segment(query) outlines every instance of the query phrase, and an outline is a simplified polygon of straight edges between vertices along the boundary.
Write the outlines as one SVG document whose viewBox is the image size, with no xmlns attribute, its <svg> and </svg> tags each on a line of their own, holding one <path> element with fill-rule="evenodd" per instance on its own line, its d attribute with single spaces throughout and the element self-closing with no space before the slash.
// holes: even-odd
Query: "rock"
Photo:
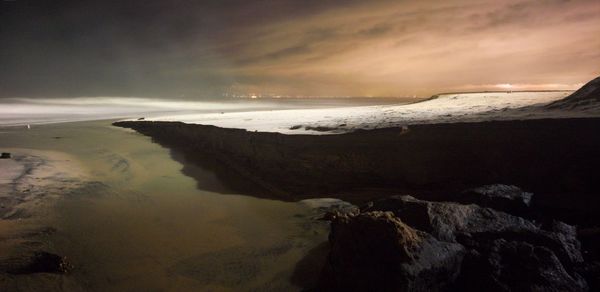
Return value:
<svg viewBox="0 0 600 292">
<path fill-rule="evenodd" d="M 585 281 L 577 274 L 572 275 L 568 273 L 552 250 L 542 246 L 536 246 L 526 242 L 518 241 L 509 241 L 502 239 L 496 239 L 486 249 L 471 253 L 465 257 L 460 277 L 457 281 L 457 290 L 462 291 L 587 291 L 588 287 Z"/>
<path fill-rule="evenodd" d="M 469 290 L 465 287 L 480 287 L 469 291 L 475 291 L 494 286 L 492 291 L 529 290 L 554 289 L 556 291 L 564 291 L 565 284 L 574 287 L 565 291 L 580 291 L 586 289 L 586 282 L 577 271 L 583 262 L 580 244 L 577 238 L 576 227 L 554 220 L 547 226 L 540 226 L 523 218 L 473 204 L 467 205 L 448 202 L 432 202 L 419 200 L 410 196 L 395 196 L 373 202 L 362 208 L 361 212 L 391 212 L 402 222 L 409 226 L 434 237 L 439 241 L 459 244 L 467 250 L 466 258 L 458 285 L 467 285 L 458 290 Z M 523 269 L 523 274 L 533 277 L 531 281 L 514 286 L 511 281 L 517 281 L 520 274 L 510 274 L 506 267 L 508 264 L 518 266 L 519 262 L 524 267 L 517 267 Z M 488 275 L 492 278 L 482 278 L 481 274 Z M 530 276 L 540 272 L 538 278 Z"/>
<path fill-rule="evenodd" d="M 332 222 L 332 229 L 329 238 L 331 249 L 326 266 L 319 285 L 319 291 L 440 291 L 448 288 L 457 276 L 464 253 L 463 247 L 459 244 L 439 241 L 432 236 L 424 232 L 416 230 L 408 226 L 390 212 L 369 212 L 356 215 L 342 215 L 335 218 Z"/>
<path fill-rule="evenodd" d="M 487 207 L 512 214 L 524 214 L 530 206 L 533 195 L 532 193 L 525 192 L 518 187 L 511 185 L 494 184 L 496 185 L 488 185 L 464 191 L 458 197 L 457 202 L 468 203 L 473 203 L 483 207 Z"/>
<path fill-rule="evenodd" d="M 487 208 L 483 208 L 474 204 L 468 205 L 446 202 L 431 202 L 419 200 L 411 196 L 394 196 L 389 198 L 375 202 L 369 207 L 363 211 L 373 210 L 384 211 L 391 211 L 403 221 L 410 226 L 426 232 L 430 233 L 438 239 L 443 241 L 456 242 L 456 236 L 474 233 L 495 232 L 514 230 L 538 230 L 537 226 L 528 220 L 502 212 L 500 212 Z"/>
<path fill-rule="evenodd" d="M 552 250 L 569 269 L 575 264 L 583 262 L 575 227 L 566 224 L 561 222 L 555 221 L 545 230 L 530 221 L 523 218 L 472 204 L 468 205 L 446 202 L 431 202 L 419 200 L 410 196 L 395 196 L 372 203 L 368 210 L 391 211 L 409 226 L 427 232 L 442 241 L 457 242 L 475 249 L 481 241 L 503 238 L 529 242 L 536 245 L 544 246 Z"/>
<path fill-rule="evenodd" d="M 548 237 L 555 241 L 557 245 L 565 251 L 569 259 L 572 264 L 581 263 L 584 261 L 583 257 L 581 253 L 581 244 L 577 238 L 577 230 L 575 226 L 572 226 L 562 222 L 556 220 L 552 222 L 549 233 L 548 230 L 544 232 Z"/>
<path fill-rule="evenodd" d="M 11 153 L 6 152 L 2 152 L 0 155 L 0 159 L 7 159 L 11 158 Z"/>
<path fill-rule="evenodd" d="M 58 255 L 41 251 L 20 257 L 9 258 L 0 262 L 0 272 L 11 274 L 22 274 L 45 273 L 66 274 L 73 268 L 66 258 Z"/>
<path fill-rule="evenodd" d="M 578 267 L 577 272 L 584 276 L 589 286 L 589 291 L 600 291 L 600 262 L 594 261 Z"/>
</svg>

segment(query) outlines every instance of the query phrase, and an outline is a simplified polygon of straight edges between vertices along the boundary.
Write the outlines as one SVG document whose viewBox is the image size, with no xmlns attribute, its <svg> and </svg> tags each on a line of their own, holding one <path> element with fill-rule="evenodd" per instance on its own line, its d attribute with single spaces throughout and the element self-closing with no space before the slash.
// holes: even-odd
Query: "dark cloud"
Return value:
<svg viewBox="0 0 600 292">
<path fill-rule="evenodd" d="M 599 61 L 596 51 L 600 50 L 597 36 L 600 31 L 598 0 L 563 1 L 549 0 L 470 1 L 466 0 L 436 1 L 282 0 L 225 0 L 203 1 L 179 0 L 116 1 L 17 0 L 0 2 L 0 96 L 63 96 L 126 95 L 149 96 L 215 96 L 233 84 L 264 88 L 284 93 L 357 95 L 371 93 L 390 95 L 406 92 L 432 92 L 449 89 L 438 87 L 466 84 L 501 82 L 502 76 L 515 76 L 528 83 L 548 77 L 553 82 L 559 79 L 561 72 L 571 72 L 565 82 L 581 81 L 597 73 Z M 515 73 L 510 71 L 527 64 L 526 69 Z"/>
</svg>

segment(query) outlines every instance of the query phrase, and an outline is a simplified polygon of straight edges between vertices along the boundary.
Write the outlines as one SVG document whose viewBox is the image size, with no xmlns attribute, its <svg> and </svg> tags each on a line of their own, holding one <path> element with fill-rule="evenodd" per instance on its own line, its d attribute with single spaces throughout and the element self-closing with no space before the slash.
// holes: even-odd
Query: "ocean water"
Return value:
<svg viewBox="0 0 600 292">
<path fill-rule="evenodd" d="M 22 127 L 8 127 L 0 131 L 0 148 L 23 148 L 58 151 L 69 154 L 80 162 L 85 172 L 89 173 L 90 181 L 80 188 L 61 195 L 48 212 L 38 219 L 38 223 L 55 228 L 55 232 L 43 238 L 44 245 L 56 253 L 67 257 L 74 267 L 70 275 L 56 277 L 28 276 L 17 280 L 27 290 L 144 291 L 298 291 L 304 283 L 292 283 L 298 272 L 297 265 L 314 248 L 326 241 L 328 230 L 327 223 L 315 220 L 315 209 L 306 204 L 255 198 L 231 192 L 215 175 L 199 166 L 193 166 L 195 174 L 202 173 L 200 182 L 181 173 L 183 165 L 172 158 L 176 154 L 135 132 L 111 126 L 111 121 L 89 121 L 31 126 L 29 130 Z"/>
<path fill-rule="evenodd" d="M 78 98 L 0 98 L 0 126 L 18 126 L 30 124 L 41 124 L 123 118 L 149 118 L 167 115 L 180 115 L 218 113 L 226 113 L 279 110 L 286 109 L 306 109 L 333 108 L 370 105 L 379 105 L 405 103 L 415 100 L 408 98 L 294 98 L 280 99 L 272 98 L 250 99 L 239 99 L 187 100 L 124 97 L 82 97 Z"/>
</svg>

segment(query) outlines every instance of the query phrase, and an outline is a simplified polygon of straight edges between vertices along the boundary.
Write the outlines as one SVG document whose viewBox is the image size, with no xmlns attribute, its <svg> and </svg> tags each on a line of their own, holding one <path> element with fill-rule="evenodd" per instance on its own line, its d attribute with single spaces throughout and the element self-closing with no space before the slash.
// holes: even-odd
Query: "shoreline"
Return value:
<svg viewBox="0 0 600 292">
<path fill-rule="evenodd" d="M 133 129 L 152 138 L 155 142 L 183 154 L 186 160 L 211 169 L 231 188 L 250 195 L 290 201 L 319 197 L 335 197 L 358 204 L 393 194 L 410 194 L 422 198 L 436 200 L 451 200 L 454 195 L 462 190 L 487 184 L 513 184 L 536 194 L 540 207 L 560 213 L 564 220 L 574 222 L 600 223 L 600 219 L 589 203 L 599 201 L 595 195 L 600 186 L 593 173 L 600 160 L 596 149 L 600 149 L 600 139 L 595 135 L 600 129 L 600 118 L 579 118 L 574 119 L 552 119 L 419 125 L 412 125 L 408 129 L 394 128 L 363 130 L 337 135 L 288 135 L 265 132 L 255 132 L 176 122 L 127 121 L 112 123 L 116 126 Z"/>
</svg>

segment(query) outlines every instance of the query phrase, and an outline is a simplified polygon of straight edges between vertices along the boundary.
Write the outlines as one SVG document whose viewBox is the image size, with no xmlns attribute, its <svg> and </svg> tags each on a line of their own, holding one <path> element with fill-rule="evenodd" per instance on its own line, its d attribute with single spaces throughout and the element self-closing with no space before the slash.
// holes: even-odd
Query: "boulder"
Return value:
<svg viewBox="0 0 600 292">
<path fill-rule="evenodd" d="M 410 196 L 395 196 L 372 203 L 362 211 L 370 210 L 391 211 L 404 222 L 412 227 L 431 234 L 439 240 L 460 243 L 468 247 L 476 249 L 480 242 L 503 238 L 529 242 L 551 249 L 569 269 L 573 265 L 583 262 L 580 244 L 578 240 L 575 227 L 558 221 L 554 221 L 543 229 L 529 220 L 502 212 L 472 204 L 468 205 L 446 202 L 432 202 L 420 200 Z"/>
<path fill-rule="evenodd" d="M 504 239 L 496 239 L 483 249 L 472 251 L 465 257 L 461 273 L 456 284 L 456 290 L 465 291 L 587 291 L 588 287 L 585 281 L 577 273 L 571 274 L 564 268 L 561 262 L 552 250 L 542 246 L 538 246 L 522 241 L 508 241 Z"/>
<path fill-rule="evenodd" d="M 441 291 L 447 289 L 458 275 L 464 253 L 464 249 L 460 244 L 440 241 L 427 233 L 413 229 L 404 223 L 391 212 L 368 212 L 355 215 L 341 215 L 333 218 L 329 240 L 331 248 L 327 263 L 319 284 L 319 291 Z"/>
<path fill-rule="evenodd" d="M 338 249 L 344 248 L 344 243 L 369 240 L 376 242 L 377 246 L 370 246 L 382 254 L 371 259 L 399 260 L 384 255 L 391 254 L 393 249 L 403 249 L 402 254 L 408 254 L 406 244 L 414 241 L 400 241 L 381 236 L 392 232 L 379 230 L 373 222 L 369 224 L 353 222 L 359 220 L 382 220 L 388 224 L 401 226 L 390 230 L 410 230 L 417 237 L 403 236 L 407 238 L 425 238 L 424 242 L 434 242 L 438 249 L 445 243 L 453 243 L 460 247 L 456 250 L 464 250 L 465 258 L 464 262 L 459 270 L 460 276 L 453 287 L 461 291 L 546 291 L 582 291 L 587 289 L 586 281 L 580 276 L 583 259 L 575 227 L 555 220 L 546 225 L 540 225 L 523 218 L 473 204 L 467 205 L 448 202 L 432 202 L 420 200 L 410 196 L 396 196 L 373 202 L 362 208 L 360 214 L 350 217 L 341 215 L 333 221 L 330 242 L 337 245 Z M 388 287 L 410 287 L 400 285 L 399 279 L 404 279 L 402 283 L 416 278 L 400 273 L 393 275 L 396 282 L 385 282 Z M 419 257 L 431 261 L 442 260 L 434 250 L 422 248 Z M 346 229 L 354 229 L 355 236 L 339 236 L 340 225 L 344 233 L 352 233 Z M 427 287 L 427 289 L 447 289 L 448 283 L 444 281 L 441 286 Z M 346 254 L 339 252 L 334 258 L 351 257 L 353 250 Z M 386 246 L 383 242 L 390 241 L 403 243 L 395 247 Z M 373 268 L 377 273 L 386 277 L 392 277 Z M 586 269 L 585 275 L 592 274 L 594 270 Z M 351 268 L 355 263 L 345 263 Z M 341 275 L 351 275 L 347 271 Z M 425 287 L 413 285 L 419 289 Z M 406 233 L 397 231 L 398 235 Z M 384 270 L 392 270 L 388 266 Z M 452 274 L 445 270 L 446 275 Z M 397 235 L 390 238 L 402 237 Z M 334 254 L 332 248 L 331 259 Z"/>
<path fill-rule="evenodd" d="M 520 215 L 525 213 L 530 206 L 533 194 L 522 190 L 518 186 L 508 185 L 497 184 L 493 185 L 488 185 L 467 190 L 461 193 L 457 198 L 457 202 L 466 203 L 472 203 L 483 207 L 487 207 L 512 214 Z"/>
<path fill-rule="evenodd" d="M 0 159 L 7 159 L 11 158 L 11 153 L 6 152 L 2 152 L 0 155 Z"/>
<path fill-rule="evenodd" d="M 430 233 L 437 238 L 444 241 L 455 242 L 457 237 L 465 234 L 489 232 L 496 232 L 512 230 L 536 230 L 539 228 L 533 223 L 523 218 L 496 211 L 489 208 L 485 208 L 472 204 L 466 205 L 448 202 L 432 202 L 419 200 L 411 196 L 395 196 L 374 202 L 362 211 L 374 210 L 385 211 L 391 211 L 403 221 L 410 226 L 423 231 Z"/>
</svg>

